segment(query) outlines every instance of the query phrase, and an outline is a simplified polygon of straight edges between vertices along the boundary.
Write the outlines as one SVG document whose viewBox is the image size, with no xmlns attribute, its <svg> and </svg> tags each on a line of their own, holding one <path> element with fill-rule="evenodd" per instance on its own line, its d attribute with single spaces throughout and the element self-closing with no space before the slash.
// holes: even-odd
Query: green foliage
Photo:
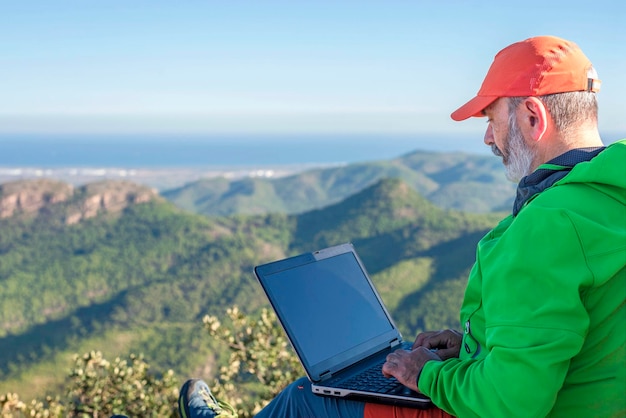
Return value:
<svg viewBox="0 0 626 418">
<path fill-rule="evenodd" d="M 240 417 L 244 418 L 251 417 L 258 412 L 286 386 L 303 374 L 302 367 L 278 324 L 274 313 L 264 308 L 258 318 L 247 317 L 235 306 L 226 311 L 230 322 L 225 326 L 216 316 L 206 316 L 203 321 L 210 335 L 224 342 L 230 350 L 230 356 L 227 363 L 220 368 L 220 373 L 212 390 L 217 397 L 225 400 L 236 408 Z"/>
<path fill-rule="evenodd" d="M 74 365 L 68 377 L 67 389 L 64 397 L 47 397 L 44 401 L 34 400 L 29 403 L 21 402 L 17 394 L 7 394 L 0 397 L 0 409 L 3 417 L 109 417 L 114 414 L 121 414 L 129 416 L 177 417 L 176 404 L 178 396 L 178 383 L 171 370 L 161 377 L 157 377 L 149 373 L 149 365 L 143 360 L 142 356 L 130 355 L 128 359 L 117 358 L 112 362 L 105 359 L 100 352 L 90 352 L 80 356 L 74 356 Z"/>
<path fill-rule="evenodd" d="M 282 255 L 284 250 L 273 250 L 289 240 L 289 230 L 284 216 L 265 215 L 254 220 L 234 219 L 219 221 L 182 213 L 169 204 L 152 202 L 130 207 L 118 218 L 102 216 L 74 225 L 58 225 L 46 215 L 31 218 L 15 217 L 0 221 L 0 350 L 0 379 L 15 375 L 32 363 L 48 359 L 56 352 L 73 348 L 75 341 L 97 336 L 112 328 L 130 329 L 137 327 L 143 331 L 161 323 L 176 322 L 189 324 L 210 312 L 208 306 L 218 313 L 236 300 L 254 309 L 263 303 L 259 289 L 254 286 L 250 272 L 254 265 L 273 252 Z M 168 364 L 167 349 L 157 356 L 158 364 Z M 259 247 L 267 248 L 267 254 L 256 252 Z M 147 347 L 138 346 L 139 351 L 147 351 Z"/>
<path fill-rule="evenodd" d="M 176 189 L 163 192 L 164 196 L 182 208 L 198 213 L 214 216 L 226 216 L 234 214 L 258 214 L 271 212 L 302 213 L 334 204 L 371 186 L 384 178 L 399 178 L 416 191 L 441 207 L 475 213 L 482 213 L 510 208 L 515 186 L 506 180 L 502 170 L 501 161 L 491 156 L 471 155 L 460 153 L 439 153 L 418 151 L 389 161 L 378 161 L 311 170 L 290 176 L 272 179 L 249 178 L 230 181 L 222 178 L 200 180 Z"/>
<path fill-rule="evenodd" d="M 166 322 L 135 330 L 133 339 L 127 350 L 131 352 L 140 352 L 147 358 L 151 359 L 151 370 L 156 373 L 165 373 L 169 370 L 176 370 L 178 374 L 188 373 L 215 361 L 215 358 L 219 355 L 218 350 L 223 350 L 223 346 L 218 348 L 216 343 L 207 337 L 199 320 L 194 319 L 187 323 L 176 323 Z"/>
<path fill-rule="evenodd" d="M 387 308 L 392 312 L 396 311 L 400 303 L 406 295 L 418 291 L 428 282 L 433 270 L 433 260 L 430 258 L 415 258 L 401 261 L 373 276 L 372 280 L 384 301 Z"/>
<path fill-rule="evenodd" d="M 17 394 L 11 392 L 0 397 L 0 411 L 3 417 L 109 417 L 115 413 L 133 417 L 175 417 L 180 384 L 170 369 L 159 378 L 149 372 L 150 366 L 143 360 L 143 356 L 130 355 L 128 359 L 117 358 L 111 363 L 101 353 L 92 351 L 81 356 L 74 355 L 74 364 L 67 378 L 65 395 L 53 397 L 48 396 L 43 400 L 34 399 L 29 403 L 22 402 Z M 214 395 L 235 406 L 240 417 L 244 418 L 251 417 L 261 409 L 286 386 L 302 374 L 301 366 L 277 323 L 276 316 L 265 308 L 257 317 L 245 316 L 235 305 L 227 310 L 228 323 L 224 324 L 215 316 L 204 316 L 203 325 L 210 335 L 227 346 L 230 353 L 227 363 L 221 367 L 213 388 Z"/>
<path fill-rule="evenodd" d="M 215 363 L 230 365 L 228 348 L 204 340 L 198 324 L 205 315 L 222 318 L 229 305 L 241 306 L 241 315 L 256 315 L 269 305 L 252 273 L 253 265 L 352 240 L 406 338 L 425 327 L 457 327 L 458 306 L 464 292 L 460 278 L 465 276 L 473 261 L 476 242 L 496 220 L 495 216 L 463 213 L 437 208 L 399 180 L 382 180 L 348 199 L 319 210 L 299 215 L 270 214 L 207 218 L 182 212 L 169 203 L 154 201 L 130 206 L 116 216 L 105 213 L 69 226 L 64 221 L 62 204 L 52 205 L 35 214 L 0 219 L 0 392 L 30 388 L 28 379 L 38 377 L 27 373 L 41 364 L 50 365 L 45 374 L 51 394 L 59 393 L 56 387 L 63 382 L 63 371 L 50 372 L 53 362 L 63 355 L 99 349 L 113 357 L 135 352 L 149 356 L 155 374 L 171 369 L 179 376 L 219 377 Z M 273 378 L 241 369 L 238 375 L 248 394 L 273 393 L 284 381 L 271 386 L 261 383 Z M 325 172 L 325 182 L 343 188 L 341 172 Z M 257 362 L 248 352 L 238 354 L 249 363 Z M 261 405 L 259 398 L 245 405 Z M 258 351 L 274 349 L 262 345 Z M 283 332 L 273 324 L 273 332 Z M 34 394 L 43 400 L 41 391 Z"/>
<path fill-rule="evenodd" d="M 344 201 L 321 210 L 316 210 L 297 216 L 298 221 L 294 246 L 304 248 L 312 245 L 318 249 L 345 241 L 348 236 L 353 240 L 370 237 L 377 237 L 418 222 L 428 222 L 430 218 L 440 218 L 443 210 L 437 208 L 412 190 L 404 183 L 396 179 L 384 179 L 371 187 L 350 197 Z M 325 224 L 324 228 L 318 227 Z"/>
</svg>

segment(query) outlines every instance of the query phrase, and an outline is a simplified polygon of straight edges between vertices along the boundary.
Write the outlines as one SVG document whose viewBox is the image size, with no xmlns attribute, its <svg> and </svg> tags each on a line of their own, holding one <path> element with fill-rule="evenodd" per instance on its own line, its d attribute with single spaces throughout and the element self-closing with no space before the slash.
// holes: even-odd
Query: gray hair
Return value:
<svg viewBox="0 0 626 418">
<path fill-rule="evenodd" d="M 547 110 L 552 117 L 558 131 L 565 134 L 577 127 L 584 122 L 591 121 L 597 124 L 598 107 L 596 94 L 592 92 L 582 91 L 568 92 L 537 96 L 544 104 Z M 508 105 L 509 115 L 514 114 L 519 105 L 527 97 L 509 97 Z"/>
</svg>

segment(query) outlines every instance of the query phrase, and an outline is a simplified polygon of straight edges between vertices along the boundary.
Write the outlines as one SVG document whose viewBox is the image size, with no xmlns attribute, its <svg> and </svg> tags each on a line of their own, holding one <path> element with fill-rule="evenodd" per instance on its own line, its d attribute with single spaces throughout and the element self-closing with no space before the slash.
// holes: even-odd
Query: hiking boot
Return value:
<svg viewBox="0 0 626 418">
<path fill-rule="evenodd" d="M 209 418 L 218 416 L 225 418 L 237 418 L 237 414 L 234 408 L 227 403 L 219 401 L 212 394 L 208 386 L 203 380 L 197 379 L 190 379 L 185 382 L 181 389 L 178 401 L 178 410 L 181 418 L 194 418 L 198 417 Z"/>
</svg>

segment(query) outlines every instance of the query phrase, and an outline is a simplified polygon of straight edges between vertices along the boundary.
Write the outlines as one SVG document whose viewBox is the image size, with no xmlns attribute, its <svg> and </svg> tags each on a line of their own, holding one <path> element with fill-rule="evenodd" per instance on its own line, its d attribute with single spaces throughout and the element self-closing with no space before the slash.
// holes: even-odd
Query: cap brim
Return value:
<svg viewBox="0 0 626 418">
<path fill-rule="evenodd" d="M 459 108 L 451 114 L 451 118 L 456 121 L 461 121 L 467 119 L 471 117 L 480 117 L 484 116 L 482 112 L 485 108 L 495 101 L 499 97 L 495 96 L 477 96 L 472 99 Z"/>
</svg>

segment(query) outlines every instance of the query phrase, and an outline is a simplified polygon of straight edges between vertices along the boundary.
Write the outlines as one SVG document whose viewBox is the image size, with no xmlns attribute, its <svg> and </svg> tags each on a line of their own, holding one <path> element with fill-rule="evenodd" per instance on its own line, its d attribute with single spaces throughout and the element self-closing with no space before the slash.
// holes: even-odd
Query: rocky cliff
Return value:
<svg viewBox="0 0 626 418">
<path fill-rule="evenodd" d="M 34 214 L 53 207 L 61 207 L 64 214 L 64 222 L 70 225 L 95 216 L 101 213 L 113 213 L 120 212 L 129 205 L 143 203 L 155 199 L 161 199 L 156 190 L 129 182 L 110 180 L 86 185 L 76 188 L 69 184 L 49 179 L 39 179 L 37 180 L 25 180 L 0 184 L 0 218 L 6 218 L 19 215 Z"/>
</svg>

